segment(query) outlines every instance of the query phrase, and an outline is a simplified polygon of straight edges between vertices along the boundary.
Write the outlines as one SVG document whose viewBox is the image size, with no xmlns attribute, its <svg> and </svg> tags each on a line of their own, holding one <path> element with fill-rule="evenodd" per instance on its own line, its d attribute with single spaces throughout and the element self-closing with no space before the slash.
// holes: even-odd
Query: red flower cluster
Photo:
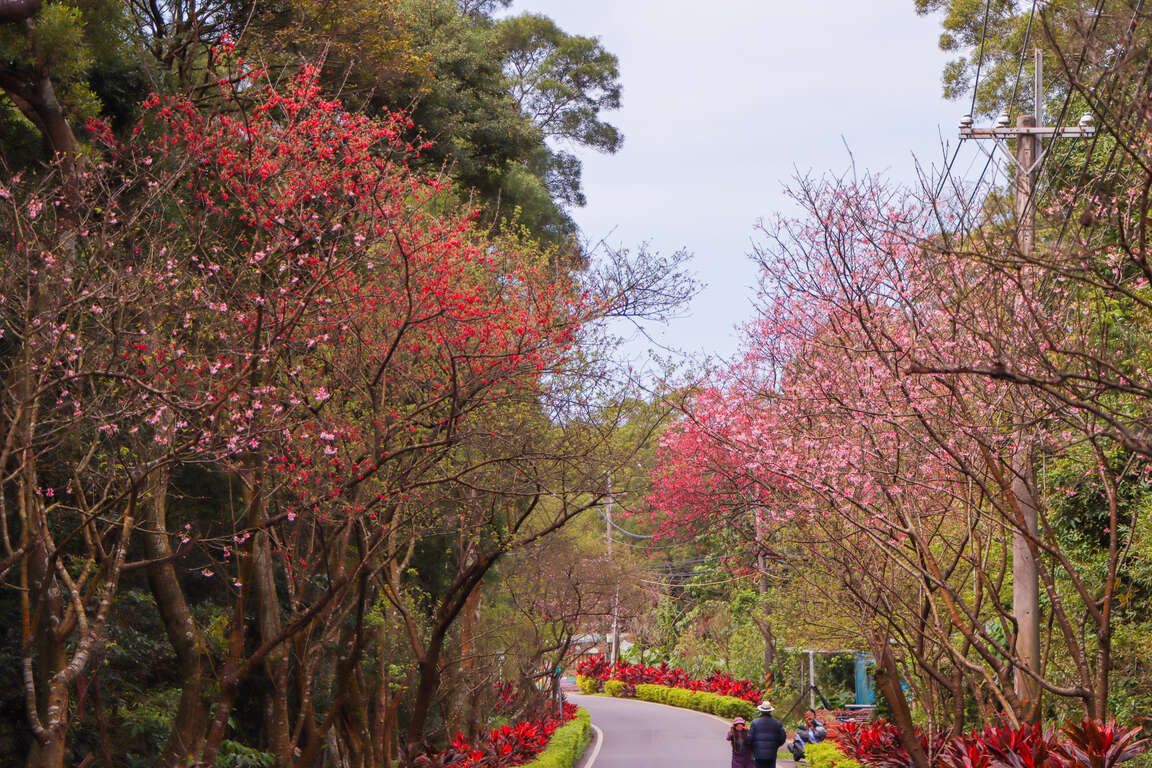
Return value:
<svg viewBox="0 0 1152 768">
<path fill-rule="evenodd" d="M 1085 719 L 1078 725 L 1069 725 L 1059 732 L 1054 729 L 1042 729 L 1039 724 L 1028 724 L 1015 728 L 1004 725 L 991 726 L 949 739 L 933 740 L 918 731 L 917 736 L 932 765 L 938 768 L 1108 768 L 1137 756 L 1147 749 L 1148 741 L 1135 739 L 1140 729 L 1126 730 L 1115 722 Z M 897 726 L 883 720 L 870 723 L 843 723 L 833 738 L 846 753 L 866 766 L 881 768 L 911 768 L 912 761 L 900 740 Z"/>
<path fill-rule="evenodd" d="M 703 679 L 694 679 L 682 669 L 670 667 L 664 662 L 658 666 L 634 665 L 622 660 L 610 665 L 601 653 L 582 659 L 577 666 L 577 674 L 603 681 L 611 679 L 631 684 L 655 684 L 708 692 L 739 698 L 755 703 L 762 699 L 761 691 L 753 681 L 735 679 L 722 671 L 715 671 Z"/>
</svg>

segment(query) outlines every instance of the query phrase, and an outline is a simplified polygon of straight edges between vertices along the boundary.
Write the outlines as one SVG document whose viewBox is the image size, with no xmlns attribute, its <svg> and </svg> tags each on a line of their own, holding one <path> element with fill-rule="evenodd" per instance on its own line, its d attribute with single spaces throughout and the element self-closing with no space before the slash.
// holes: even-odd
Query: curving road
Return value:
<svg viewBox="0 0 1152 768">
<path fill-rule="evenodd" d="M 590 712 L 592 724 L 600 729 L 602 736 L 590 745 L 581 768 L 729 768 L 731 753 L 725 738 L 729 724 L 720 718 L 695 711 L 631 699 L 618 699 L 599 696 L 569 695 L 569 699 Z M 777 768 L 792 768 L 793 763 L 778 760 Z"/>
</svg>

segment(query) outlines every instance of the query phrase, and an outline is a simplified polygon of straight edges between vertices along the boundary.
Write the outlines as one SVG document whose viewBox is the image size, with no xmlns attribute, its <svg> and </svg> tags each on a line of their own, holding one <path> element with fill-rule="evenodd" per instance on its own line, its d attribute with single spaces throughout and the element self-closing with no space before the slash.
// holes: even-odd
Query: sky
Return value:
<svg viewBox="0 0 1152 768">
<path fill-rule="evenodd" d="M 634 250 L 642 244 L 665 254 L 685 249 L 694 254 L 693 271 L 706 286 L 679 320 L 647 330 L 657 345 L 684 351 L 692 357 L 730 358 L 738 351 L 738 326 L 754 317 L 755 266 L 750 259 L 757 220 L 794 212 L 782 189 L 797 174 L 842 173 L 854 159 L 857 169 L 885 172 L 891 181 L 916 184 L 916 158 L 927 167 L 943 165 L 942 140 L 952 148 L 966 104 L 942 99 L 941 74 L 948 55 L 938 50 L 939 19 L 915 15 L 912 0 L 715 0 L 687 3 L 670 0 L 514 0 L 511 13 L 544 13 L 570 33 L 596 37 L 619 58 L 623 108 L 604 115 L 625 134 L 623 148 L 613 156 L 580 150 L 587 206 L 572 211 L 586 241 Z M 639 334 L 627 345 L 631 356 L 640 363 L 651 343 Z M 962 152 L 955 169 L 963 175 L 970 160 Z"/>
</svg>

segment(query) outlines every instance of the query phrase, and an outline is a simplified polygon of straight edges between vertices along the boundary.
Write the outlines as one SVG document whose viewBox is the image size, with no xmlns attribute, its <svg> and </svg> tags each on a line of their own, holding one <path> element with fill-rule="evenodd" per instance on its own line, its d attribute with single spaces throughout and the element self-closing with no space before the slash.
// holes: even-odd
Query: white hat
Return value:
<svg viewBox="0 0 1152 768">
<path fill-rule="evenodd" d="M 762 701 L 757 707 L 758 712 L 767 713 L 774 711 L 774 707 L 771 703 L 767 701 Z"/>
</svg>

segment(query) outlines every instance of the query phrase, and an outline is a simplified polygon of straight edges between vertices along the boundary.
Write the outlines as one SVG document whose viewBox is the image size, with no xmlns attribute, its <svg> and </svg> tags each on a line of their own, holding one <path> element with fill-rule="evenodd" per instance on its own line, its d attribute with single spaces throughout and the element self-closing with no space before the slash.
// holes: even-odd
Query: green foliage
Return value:
<svg viewBox="0 0 1152 768">
<path fill-rule="evenodd" d="M 276 762 L 275 755 L 257 750 L 235 741 L 226 740 L 221 743 L 218 759 L 218 765 L 222 768 L 271 768 Z"/>
<path fill-rule="evenodd" d="M 622 137 L 616 128 L 600 119 L 600 111 L 619 109 L 621 92 L 617 58 L 603 48 L 597 39 L 564 33 L 551 19 L 541 15 L 526 14 L 501 20 L 495 26 L 495 40 L 504 58 L 504 69 L 512 84 L 512 94 L 524 115 L 547 136 L 566 140 L 607 152 L 616 152 L 622 144 Z"/>
<path fill-rule="evenodd" d="M 861 768 L 861 763 L 849 757 L 834 742 L 826 740 L 817 744 L 806 745 L 804 754 L 809 768 Z"/>
<path fill-rule="evenodd" d="M 582 755 L 590 736 L 590 715 L 586 709 L 578 707 L 576 717 L 555 731 L 544 750 L 533 760 L 525 764 L 526 768 L 571 768 Z"/>
<path fill-rule="evenodd" d="M 178 696 L 177 691 L 164 691 L 157 695 L 148 696 L 137 694 L 133 702 L 120 707 L 117 712 L 124 735 L 128 738 L 132 753 L 147 755 L 159 750 L 163 745 L 171 727 L 173 717 L 175 700 Z"/>
<path fill-rule="evenodd" d="M 593 694 L 601 691 L 601 686 L 600 681 L 595 678 L 589 677 L 582 675 L 576 675 L 577 686 L 582 694 Z"/>
<path fill-rule="evenodd" d="M 49 0 L 24 23 L 0 23 L 0 75 L 8 87 L 21 91 L 14 100 L 0 88 L 0 138 L 11 136 L 18 141 L 16 155 L 6 157 L 10 161 L 22 162 L 34 159 L 26 144 L 26 132 L 33 123 L 11 105 L 16 104 L 35 112 L 37 106 L 29 104 L 30 89 L 46 72 L 55 96 L 73 125 L 104 112 L 105 104 L 93 88 L 92 78 L 109 72 L 125 70 L 129 50 L 125 44 L 125 17 L 122 5 L 112 0 Z M 141 91 L 133 96 L 134 102 L 147 94 Z M 3 144 L 6 155 L 10 147 L 5 140 Z"/>
<path fill-rule="evenodd" d="M 944 97 L 968 102 L 979 66 L 980 76 L 976 94 L 976 111 L 986 116 L 993 116 L 1012 103 L 1015 114 L 1032 111 L 1033 48 L 1040 47 L 1045 53 L 1046 96 L 1050 110 L 1061 110 L 1067 93 L 1067 78 L 1058 68 L 1057 47 L 1062 51 L 1070 67 L 1078 66 L 1077 52 L 1084 44 L 1084 33 L 1090 29 L 1097 38 L 1093 43 L 1121 39 L 1132 13 L 1095 13 L 1095 0 L 1053 0 L 1039 5 L 1008 0 L 914 0 L 917 14 L 938 16 L 942 29 L 938 47 L 954 56 L 946 65 L 942 76 Z M 1091 82 L 1116 61 L 1110 56 L 1088 57 L 1079 64 L 1081 81 Z M 1125 43 L 1130 55 L 1141 61 L 1146 60 L 1149 41 L 1146 30 L 1135 24 L 1137 34 Z M 1073 103 L 1068 110 L 1073 122 L 1084 108 Z M 1044 20 L 1029 15 L 1034 7 Z M 1100 17 L 1089 23 L 1094 14 Z"/>
<path fill-rule="evenodd" d="M 604 691 L 610 696 L 617 697 L 621 697 L 627 684 L 619 680 L 608 680 L 604 682 Z"/>
<path fill-rule="evenodd" d="M 652 684 L 637 684 L 635 697 L 642 700 L 704 712 L 727 718 L 741 717 L 750 718 L 757 716 L 754 705 L 742 699 L 712 693 Z M 612 681 L 608 681 L 605 689 L 612 693 L 608 686 Z"/>
</svg>

